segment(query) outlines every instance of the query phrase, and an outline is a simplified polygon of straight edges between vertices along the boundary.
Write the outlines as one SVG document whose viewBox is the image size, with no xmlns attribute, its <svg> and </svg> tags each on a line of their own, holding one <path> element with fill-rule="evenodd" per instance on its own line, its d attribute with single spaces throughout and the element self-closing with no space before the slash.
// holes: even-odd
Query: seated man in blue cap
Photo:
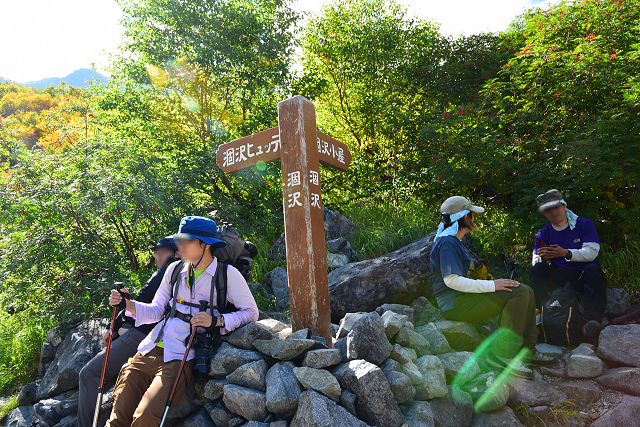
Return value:
<svg viewBox="0 0 640 427">
<path fill-rule="evenodd" d="M 221 263 L 214 254 L 215 249 L 227 245 L 219 236 L 216 223 L 212 219 L 196 216 L 189 216 L 182 219 L 178 232 L 173 236 L 176 241 L 182 262 L 174 262 L 167 269 L 158 290 L 151 303 L 146 303 L 125 299 L 127 313 L 134 317 L 136 326 L 159 322 L 138 347 L 138 351 L 128 365 L 121 370 L 113 392 L 113 409 L 106 426 L 111 427 L 159 426 L 171 395 L 171 402 L 178 402 L 184 394 L 192 378 L 196 352 L 193 347 L 187 352 L 187 345 L 192 327 L 196 329 L 197 336 L 204 334 L 215 336 L 219 334 L 225 335 L 244 325 L 258 320 L 259 313 L 256 303 L 243 275 L 232 265 Z M 219 309 L 216 288 L 217 273 L 224 275 L 225 268 L 227 276 L 227 302 L 235 306 L 235 311 L 229 313 L 225 308 Z M 118 290 L 111 290 L 110 305 L 117 305 L 123 300 Z M 208 362 L 198 359 L 196 366 L 203 365 L 208 373 Z M 211 302 L 205 311 L 201 311 L 200 301 Z M 185 353 L 187 357 L 183 370 L 181 362 Z M 168 311 L 164 310 L 168 304 L 172 308 Z"/>
<path fill-rule="evenodd" d="M 600 331 L 606 305 L 606 280 L 599 262 L 600 247 L 598 234 L 594 223 L 589 219 L 577 215 L 568 208 L 561 192 L 554 188 L 536 198 L 539 210 L 548 222 L 535 236 L 530 277 L 538 306 L 543 303 L 549 292 L 568 283 L 582 295 L 586 323 L 583 332 L 587 340 L 593 340 Z"/>
<path fill-rule="evenodd" d="M 153 328 L 155 324 L 149 324 L 134 326 L 134 320 L 126 315 L 123 309 L 117 316 L 114 327 L 116 334 L 111 346 L 105 379 L 106 383 L 114 382 L 123 364 L 134 355 L 139 344 Z M 105 354 L 104 349 L 83 367 L 79 375 L 79 391 L 78 414 L 77 422 L 79 427 L 87 427 L 92 425 L 95 408 L 97 400 L 99 382 Z M 159 240 L 153 249 L 153 256 L 157 269 L 142 288 L 135 299 L 139 301 L 148 303 L 152 301 L 168 266 L 176 260 L 177 245 L 172 237 L 166 237 Z M 110 331 L 106 331 L 101 338 L 105 344 Z M 123 292 L 129 293 L 126 287 Z"/>
</svg>

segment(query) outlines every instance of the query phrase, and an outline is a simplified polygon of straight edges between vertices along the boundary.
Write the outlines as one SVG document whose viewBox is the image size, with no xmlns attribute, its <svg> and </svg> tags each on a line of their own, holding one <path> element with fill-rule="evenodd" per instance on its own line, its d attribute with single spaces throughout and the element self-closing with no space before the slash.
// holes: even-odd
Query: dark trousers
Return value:
<svg viewBox="0 0 640 427">
<path fill-rule="evenodd" d="M 604 315 L 606 304 L 606 282 L 604 274 L 600 266 L 596 264 L 589 264 L 583 270 L 563 269 L 555 267 L 544 262 L 536 263 L 531 269 L 530 274 L 530 280 L 536 296 L 536 302 L 538 306 L 542 305 L 551 291 L 568 283 L 570 283 L 575 290 L 581 294 L 586 319 L 601 321 Z"/>
<path fill-rule="evenodd" d="M 103 349 L 81 369 L 79 376 L 79 393 L 77 425 L 80 427 L 88 427 L 92 426 L 95 408 L 97 400 L 99 383 L 105 354 L 105 350 Z M 119 373 L 121 368 L 128 360 L 136 354 L 139 343 L 145 338 L 145 334 L 134 328 L 132 328 L 117 339 L 112 342 L 105 377 L 105 386 L 110 385 L 114 383 Z"/>
<path fill-rule="evenodd" d="M 535 323 L 535 303 L 533 290 L 529 286 L 522 284 L 511 291 L 501 291 L 490 293 L 465 293 L 457 295 L 455 299 L 454 308 L 442 314 L 446 319 L 451 320 L 479 323 L 500 315 L 500 326 L 513 332 L 518 338 L 516 342 L 506 342 L 500 343 L 502 348 L 491 349 L 499 356 L 512 357 L 523 345 L 533 350 L 537 341 L 537 331 Z"/>
</svg>

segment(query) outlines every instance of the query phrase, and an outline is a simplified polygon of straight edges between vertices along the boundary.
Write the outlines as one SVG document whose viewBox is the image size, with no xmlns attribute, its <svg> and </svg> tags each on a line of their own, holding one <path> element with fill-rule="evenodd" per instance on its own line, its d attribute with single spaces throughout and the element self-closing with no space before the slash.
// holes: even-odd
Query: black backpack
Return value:
<svg viewBox="0 0 640 427">
<path fill-rule="evenodd" d="M 584 313 L 584 309 L 578 292 L 568 282 L 564 287 L 555 289 L 543 304 L 541 308 L 541 327 L 544 341 L 547 343 L 562 346 L 571 346 L 579 344 L 584 338 L 582 328 L 585 322 Z"/>
<path fill-rule="evenodd" d="M 253 261 L 257 254 L 257 247 L 252 243 L 244 240 L 236 229 L 231 224 L 225 223 L 217 227 L 217 231 L 220 239 L 225 241 L 226 245 L 222 247 L 218 247 L 214 248 L 214 255 L 220 261 L 234 266 L 247 280 Z"/>
</svg>

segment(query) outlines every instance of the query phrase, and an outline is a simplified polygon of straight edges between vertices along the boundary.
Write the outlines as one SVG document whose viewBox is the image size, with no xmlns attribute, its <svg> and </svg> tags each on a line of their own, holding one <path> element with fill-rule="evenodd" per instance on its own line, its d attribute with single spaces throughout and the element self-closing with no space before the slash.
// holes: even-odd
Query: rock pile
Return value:
<svg viewBox="0 0 640 427">
<path fill-rule="evenodd" d="M 293 331 L 288 325 L 273 319 L 266 319 L 240 328 L 227 337 L 212 358 L 208 375 L 195 381 L 184 399 L 172 409 L 170 419 L 173 426 L 386 426 L 479 426 L 536 424 L 565 425 L 569 416 L 572 424 L 601 426 L 634 425 L 640 412 L 640 362 L 637 351 L 640 345 L 640 325 L 609 326 L 602 331 L 598 348 L 584 343 L 571 351 L 541 343 L 539 350 L 556 358 L 556 366 L 536 370 L 533 379 L 512 378 L 481 400 L 482 393 L 497 380 L 499 372 L 488 371 L 478 364 L 472 351 L 484 338 L 473 325 L 445 320 L 426 298 L 420 296 L 411 305 L 385 304 L 370 312 L 347 313 L 338 325 L 333 325 L 335 337 L 332 349 L 319 338 L 311 338 L 307 330 Z M 12 427 L 35 426 L 47 427 L 76 425 L 78 373 L 83 365 L 99 348 L 99 333 L 105 326 L 104 321 L 90 320 L 61 336 L 58 330 L 52 330 L 43 351 L 43 363 L 46 369 L 42 378 L 23 387 L 19 397 L 19 407 L 9 414 L 3 425 Z M 103 407 L 102 426 L 111 407 L 111 397 L 108 392 Z M 55 357 L 47 361 L 52 350 Z"/>
<path fill-rule="evenodd" d="M 434 235 L 429 235 L 405 247 L 375 259 L 358 262 L 347 238 L 354 224 L 336 212 L 325 210 L 326 232 L 329 257 L 336 255 L 329 278 L 334 336 L 332 344 L 311 336 L 308 330 L 292 331 L 290 325 L 269 317 L 238 329 L 225 338 L 211 359 L 209 374 L 194 381 L 184 398 L 171 409 L 168 425 L 186 427 L 230 426 L 269 427 L 306 426 L 473 426 L 564 425 L 623 426 L 640 425 L 640 325 L 616 325 L 603 328 L 597 348 L 585 343 L 571 350 L 540 343 L 537 350 L 555 358 L 555 365 L 534 370 L 533 378 L 509 378 L 483 365 L 477 354 L 487 331 L 470 324 L 446 320 L 423 294 L 431 290 L 426 261 Z M 89 320 L 66 332 L 58 328 L 50 331 L 41 352 L 40 379 L 23 387 L 18 398 L 19 407 L 6 416 L 5 427 L 63 427 L 76 425 L 78 372 L 100 349 L 100 333 L 107 327 L 105 320 Z M 279 311 L 289 306 L 286 270 L 279 267 L 267 275 L 266 290 L 276 298 Z M 629 297 L 622 289 L 609 290 L 609 313 L 617 315 L 629 308 Z M 105 397 L 99 426 L 104 424 L 112 406 L 111 390 Z M 284 239 L 280 239 L 272 249 L 274 258 L 285 254 Z"/>
</svg>

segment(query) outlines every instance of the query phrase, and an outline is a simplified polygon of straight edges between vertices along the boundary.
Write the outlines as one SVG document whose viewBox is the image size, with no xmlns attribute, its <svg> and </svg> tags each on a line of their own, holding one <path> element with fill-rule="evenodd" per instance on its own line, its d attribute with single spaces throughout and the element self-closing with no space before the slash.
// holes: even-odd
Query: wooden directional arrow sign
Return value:
<svg viewBox="0 0 640 427">
<path fill-rule="evenodd" d="M 274 127 L 224 144 L 219 147 L 216 154 L 216 162 L 224 172 L 229 173 L 248 168 L 260 162 L 267 162 L 280 159 L 280 142 L 279 127 Z M 351 154 L 345 144 L 317 130 L 316 142 L 320 163 L 341 170 L 346 170 L 351 162 Z"/>
<path fill-rule="evenodd" d="M 351 162 L 351 154 L 344 143 L 317 131 L 314 105 L 303 96 L 296 96 L 278 103 L 278 126 L 222 145 L 217 150 L 216 161 L 224 172 L 233 172 L 253 166 L 260 162 L 267 162 L 279 159 L 281 164 L 286 255 L 292 326 L 294 330 L 309 328 L 312 334 L 326 338 L 327 344 L 331 346 L 330 312 L 323 211 L 319 170 L 320 163 L 341 170 L 346 170 Z"/>
</svg>

